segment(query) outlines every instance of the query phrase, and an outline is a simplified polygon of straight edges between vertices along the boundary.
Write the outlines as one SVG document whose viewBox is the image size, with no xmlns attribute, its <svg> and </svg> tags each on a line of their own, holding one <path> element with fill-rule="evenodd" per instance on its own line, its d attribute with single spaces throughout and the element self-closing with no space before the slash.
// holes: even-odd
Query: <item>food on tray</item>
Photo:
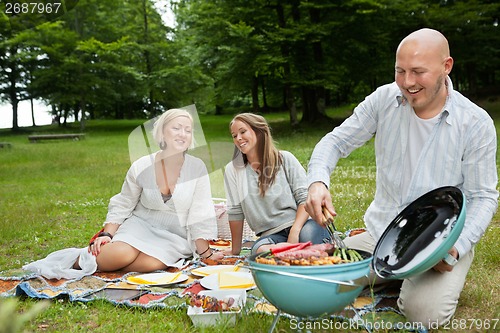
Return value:
<svg viewBox="0 0 500 333">
<path fill-rule="evenodd" d="M 333 244 L 326 243 L 322 244 L 315 244 L 315 245 L 308 243 L 297 243 L 300 244 L 306 244 L 306 246 L 301 246 L 289 249 L 285 251 L 276 252 L 276 250 L 271 252 L 277 257 L 281 259 L 288 259 L 290 260 L 295 259 L 299 259 L 315 257 L 320 258 L 327 257 L 329 256 L 328 251 L 332 251 L 335 248 Z"/>
<path fill-rule="evenodd" d="M 273 248 L 267 255 L 257 256 L 256 262 L 264 264 L 291 266 L 289 265 L 308 266 L 338 264 L 359 261 L 364 259 L 358 252 L 352 249 L 341 249 L 337 248 L 332 244 L 327 243 L 323 244 L 313 244 L 310 242 L 305 243 L 289 244 Z"/>
<path fill-rule="evenodd" d="M 187 305 L 194 307 L 202 308 L 204 312 L 212 312 L 239 311 L 240 309 L 238 305 L 233 297 L 228 297 L 220 300 L 215 297 L 206 295 L 199 295 L 190 295 L 187 300 Z"/>
<path fill-rule="evenodd" d="M 355 236 L 355 235 L 363 233 L 367 230 L 363 228 L 358 228 L 360 229 L 354 229 L 349 232 L 349 237 Z"/>
<path fill-rule="evenodd" d="M 215 240 L 209 240 L 209 244 L 215 246 L 229 246 L 231 245 L 231 241 L 227 240 L 219 239 Z"/>
<path fill-rule="evenodd" d="M 301 250 L 313 244 L 310 241 L 305 243 L 286 244 L 282 244 L 274 247 L 270 250 L 272 254 L 276 254 L 284 252 L 296 251 Z"/>
<path fill-rule="evenodd" d="M 215 260 L 214 260 L 210 258 L 201 258 L 201 261 L 206 264 L 209 265 L 234 265 L 237 261 L 241 260 L 241 258 L 235 257 L 224 257 L 223 259 Z"/>
</svg>

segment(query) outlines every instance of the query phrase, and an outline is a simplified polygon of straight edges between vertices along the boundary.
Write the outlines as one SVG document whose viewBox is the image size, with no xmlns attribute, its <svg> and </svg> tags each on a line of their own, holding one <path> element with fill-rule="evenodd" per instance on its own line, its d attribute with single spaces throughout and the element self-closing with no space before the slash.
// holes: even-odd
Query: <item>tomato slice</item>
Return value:
<svg viewBox="0 0 500 333">
<path fill-rule="evenodd" d="M 304 243 L 288 244 L 281 245 L 278 247 L 272 248 L 271 251 L 272 254 L 275 254 L 290 250 L 299 250 L 309 246 L 313 244 L 311 243 L 313 242 L 309 241 Z"/>
</svg>

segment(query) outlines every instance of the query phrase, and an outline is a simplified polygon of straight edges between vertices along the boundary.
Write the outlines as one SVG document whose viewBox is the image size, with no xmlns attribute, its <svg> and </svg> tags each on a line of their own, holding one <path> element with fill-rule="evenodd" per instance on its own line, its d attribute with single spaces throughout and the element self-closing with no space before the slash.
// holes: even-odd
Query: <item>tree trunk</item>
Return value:
<svg viewBox="0 0 500 333">
<path fill-rule="evenodd" d="M 316 123 L 325 117 L 325 90 L 323 86 L 319 85 L 315 85 L 313 86 L 304 88 L 304 105 L 308 106 L 303 113 L 302 122 Z M 312 42 L 313 59 L 316 66 L 314 69 L 314 79 L 321 82 L 322 70 L 324 60 L 323 53 L 323 49 L 320 41 Z M 309 13 L 310 19 L 312 24 L 321 24 L 321 14 L 319 8 L 310 8 Z"/>
<path fill-rule="evenodd" d="M 265 80 L 263 76 L 259 76 L 262 89 L 262 94 L 263 108 L 262 108 L 264 112 L 265 112 L 269 111 L 269 107 L 267 103 L 267 96 L 266 89 Z"/>
<path fill-rule="evenodd" d="M 51 109 L 52 109 L 51 113 L 53 118 L 52 119 L 52 124 L 58 123 L 57 124 L 59 128 L 61 124 L 60 119 L 60 114 L 58 110 L 54 104 L 51 104 Z"/>
<path fill-rule="evenodd" d="M 218 90 L 218 86 L 217 82 L 214 82 L 215 101 L 215 115 L 221 115 L 223 110 L 223 108 L 219 103 L 220 98 Z"/>
<path fill-rule="evenodd" d="M 67 119 L 69 115 L 69 109 L 70 109 L 69 105 L 65 105 L 63 110 L 64 120 L 62 124 L 63 127 L 67 127 Z"/>
<path fill-rule="evenodd" d="M 82 133 L 85 129 L 86 124 L 85 123 L 85 100 L 83 97 L 80 101 L 81 118 L 80 121 L 80 130 Z"/>
<path fill-rule="evenodd" d="M 17 90 L 17 89 L 14 82 L 10 84 L 14 84 L 14 86 L 11 86 L 10 93 L 10 100 L 12 107 L 13 114 L 12 127 L 12 131 L 17 131 L 19 130 L 18 117 L 18 107 L 19 101 L 16 94 Z"/>
<path fill-rule="evenodd" d="M 81 104 L 80 102 L 76 102 L 73 107 L 74 112 L 74 116 L 75 122 L 78 122 L 79 118 L 77 117 L 79 117 L 80 109 L 80 104 Z"/>
<path fill-rule="evenodd" d="M 291 90 L 292 90 L 289 84 L 285 85 L 285 90 L 286 102 L 288 106 L 290 118 L 290 122 L 292 126 L 296 126 L 298 123 L 297 109 L 295 100 L 293 94 Z"/>
<path fill-rule="evenodd" d="M 30 106 L 32 122 L 32 126 L 35 127 L 37 126 L 35 121 L 34 110 L 34 106 L 33 97 L 30 91 L 29 94 Z M 34 81 L 33 75 L 32 74 L 34 70 L 34 66 L 29 66 L 29 70 L 28 73 L 29 77 L 29 81 L 32 82 Z"/>
<path fill-rule="evenodd" d="M 146 74 L 147 82 L 149 93 L 148 92 L 149 98 L 149 102 L 147 108 L 150 117 L 154 115 L 154 96 L 153 91 L 151 87 L 151 78 L 152 68 L 149 51 L 146 49 L 144 53 L 146 68 Z M 146 1 L 147 0 L 143 0 L 142 3 L 143 12 L 144 32 L 144 44 L 148 46 L 149 36 L 149 32 L 148 19 Z"/>
<path fill-rule="evenodd" d="M 220 115 L 222 114 L 222 110 L 223 110 L 222 106 L 221 106 L 217 104 L 216 106 L 215 104 L 215 115 Z"/>
<path fill-rule="evenodd" d="M 258 92 L 259 84 L 258 76 L 255 76 L 255 74 L 252 78 L 252 87 L 251 91 L 252 101 L 252 108 L 254 113 L 258 113 L 260 111 L 259 102 Z"/>
<path fill-rule="evenodd" d="M 476 65 L 473 63 L 467 63 L 466 66 L 468 90 L 469 94 L 473 97 L 477 97 L 477 92 L 478 94 L 477 87 L 477 80 Z"/>
<path fill-rule="evenodd" d="M 316 96 L 316 92 L 314 88 L 306 87 L 305 86 L 302 88 L 303 94 L 303 111 L 302 122 L 307 122 L 312 123 L 316 121 L 319 117 L 318 106 Z"/>
<path fill-rule="evenodd" d="M 15 100 L 11 100 L 13 114 L 12 131 L 17 131 L 19 130 L 18 119 L 18 103 L 17 99 L 13 99 Z"/>
<path fill-rule="evenodd" d="M 32 123 L 34 127 L 36 126 L 34 112 L 34 107 L 33 98 L 30 98 L 30 103 L 31 113 Z"/>
<path fill-rule="evenodd" d="M 297 110 L 295 100 L 291 86 L 289 81 L 291 71 L 289 61 L 286 61 L 283 66 L 284 74 L 284 79 L 283 77 L 284 85 L 284 97 L 285 105 L 289 111 L 290 122 L 293 127 L 298 123 Z M 283 6 L 277 3 L 276 10 L 278 18 L 278 24 L 280 28 L 286 28 L 286 23 Z M 281 53 L 284 59 L 289 59 L 290 53 L 290 46 L 288 42 L 284 42 L 280 45 Z"/>
<path fill-rule="evenodd" d="M 10 102 L 12 106 L 13 115 L 12 126 L 12 131 L 19 131 L 18 116 L 18 105 L 19 103 L 17 86 L 16 84 L 19 75 L 17 65 L 14 61 L 9 63 L 10 71 L 8 75 L 9 84 L 8 91 Z M 15 47 L 9 52 L 12 54 L 17 54 L 17 48 Z"/>
</svg>

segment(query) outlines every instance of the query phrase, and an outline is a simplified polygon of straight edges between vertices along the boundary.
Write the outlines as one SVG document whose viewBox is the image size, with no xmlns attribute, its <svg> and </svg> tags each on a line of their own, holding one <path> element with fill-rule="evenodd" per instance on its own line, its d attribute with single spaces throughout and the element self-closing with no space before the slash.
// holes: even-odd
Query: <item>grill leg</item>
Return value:
<svg viewBox="0 0 500 333">
<path fill-rule="evenodd" d="M 360 316 L 358 311 L 357 310 L 354 306 L 354 303 L 351 303 L 351 308 L 354 312 L 357 318 L 361 319 L 361 316 Z M 365 329 L 368 333 L 372 333 L 370 329 L 370 328 L 365 325 Z"/>
<path fill-rule="evenodd" d="M 269 330 L 268 333 L 272 333 L 273 332 L 276 325 L 279 319 L 281 311 L 282 310 L 278 309 L 274 319 L 273 320 L 273 321 Z"/>
</svg>

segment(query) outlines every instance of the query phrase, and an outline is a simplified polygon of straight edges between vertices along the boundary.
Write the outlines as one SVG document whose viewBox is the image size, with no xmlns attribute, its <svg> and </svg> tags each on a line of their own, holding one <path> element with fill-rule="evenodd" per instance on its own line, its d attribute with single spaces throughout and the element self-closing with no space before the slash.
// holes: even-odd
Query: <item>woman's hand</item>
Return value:
<svg viewBox="0 0 500 333">
<path fill-rule="evenodd" d="M 223 251 L 214 251 L 211 256 L 210 259 L 216 260 L 220 260 L 224 258 L 224 256 L 225 256 Z"/>
<path fill-rule="evenodd" d="M 107 222 L 104 228 L 99 233 L 95 239 L 90 243 L 88 248 L 88 252 L 95 256 L 99 254 L 101 250 L 101 246 L 103 246 L 108 243 L 110 243 L 113 237 L 116 233 L 120 225 L 121 224 L 111 222 Z"/>
<path fill-rule="evenodd" d="M 287 243 L 298 243 L 299 241 L 299 235 L 301 230 L 298 228 L 294 228 L 293 226 L 290 230 L 287 241 Z"/>
<path fill-rule="evenodd" d="M 309 217 L 309 215 L 305 209 L 305 205 L 304 204 L 300 204 L 297 208 L 297 210 L 295 220 L 293 224 L 290 229 L 287 240 L 288 243 L 298 243 L 299 239 L 300 233 L 302 229 Z"/>
<path fill-rule="evenodd" d="M 210 247 L 210 243 L 206 240 L 201 238 L 195 241 L 196 249 L 197 254 L 198 254 L 201 259 L 208 259 L 219 260 L 223 258 L 225 254 L 221 251 L 217 251 L 214 249 Z"/>
<path fill-rule="evenodd" d="M 95 256 L 96 256 L 100 253 L 101 249 L 101 247 L 110 242 L 111 242 L 111 237 L 109 236 L 98 236 L 93 242 L 89 244 L 88 251 L 90 253 Z"/>
<path fill-rule="evenodd" d="M 208 253 L 207 251 L 204 255 L 200 255 L 200 258 L 203 259 L 219 260 L 224 258 L 225 254 L 224 251 L 218 251 L 214 249 L 210 248 L 209 247 Z"/>
</svg>

